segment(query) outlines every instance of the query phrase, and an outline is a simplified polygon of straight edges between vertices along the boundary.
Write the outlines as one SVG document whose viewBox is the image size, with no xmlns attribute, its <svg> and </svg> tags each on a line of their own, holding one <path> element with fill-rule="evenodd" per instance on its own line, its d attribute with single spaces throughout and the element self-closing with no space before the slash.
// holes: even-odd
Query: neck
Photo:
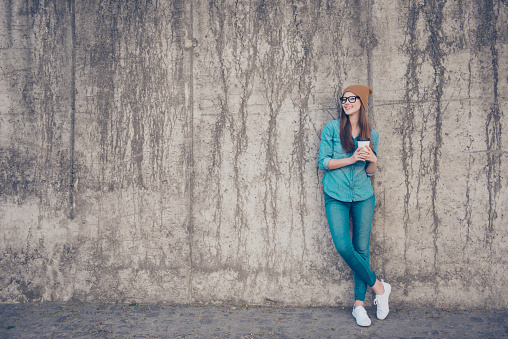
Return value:
<svg viewBox="0 0 508 339">
<path fill-rule="evenodd" d="M 353 114 L 355 115 L 349 116 L 349 120 L 352 130 L 355 130 L 359 128 L 359 115 L 357 114 Z"/>
</svg>

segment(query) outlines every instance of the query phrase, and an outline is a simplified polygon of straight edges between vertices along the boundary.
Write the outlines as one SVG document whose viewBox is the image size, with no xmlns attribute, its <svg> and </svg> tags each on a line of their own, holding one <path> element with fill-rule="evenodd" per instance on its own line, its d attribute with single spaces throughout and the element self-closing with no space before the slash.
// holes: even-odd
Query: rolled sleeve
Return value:
<svg viewBox="0 0 508 339">
<path fill-rule="evenodd" d="M 323 160 L 322 167 L 321 169 L 328 170 L 328 165 L 331 160 L 331 158 L 326 158 Z"/>
<path fill-rule="evenodd" d="M 320 169 L 324 170 L 328 170 L 328 165 L 333 156 L 333 129 L 329 121 L 325 126 L 322 133 L 319 152 L 319 160 L 318 164 Z"/>
</svg>

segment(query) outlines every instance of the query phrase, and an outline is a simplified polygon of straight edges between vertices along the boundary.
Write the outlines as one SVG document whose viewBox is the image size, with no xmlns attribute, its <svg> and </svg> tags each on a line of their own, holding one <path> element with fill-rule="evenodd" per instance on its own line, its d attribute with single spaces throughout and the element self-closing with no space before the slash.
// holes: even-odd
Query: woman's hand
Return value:
<svg viewBox="0 0 508 339">
<path fill-rule="evenodd" d="M 377 158 L 373 151 L 371 150 L 369 146 L 364 146 L 366 147 L 362 147 L 363 151 L 362 153 L 364 157 L 365 161 L 368 161 L 372 163 L 377 163 Z"/>
<path fill-rule="evenodd" d="M 364 161 L 366 155 L 364 151 L 362 149 L 364 148 L 357 148 L 351 157 L 353 163 L 355 163 L 358 161 Z"/>
<path fill-rule="evenodd" d="M 354 164 L 358 161 L 367 161 L 375 163 L 377 163 L 377 158 L 373 151 L 371 150 L 369 146 L 364 146 L 366 147 L 361 147 L 357 148 L 351 157 L 353 161 Z"/>
</svg>

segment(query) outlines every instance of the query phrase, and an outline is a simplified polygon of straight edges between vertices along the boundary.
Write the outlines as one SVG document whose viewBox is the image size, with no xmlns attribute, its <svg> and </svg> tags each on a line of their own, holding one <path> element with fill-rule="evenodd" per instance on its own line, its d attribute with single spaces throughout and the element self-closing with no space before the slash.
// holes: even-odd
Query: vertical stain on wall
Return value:
<svg viewBox="0 0 508 339">
<path fill-rule="evenodd" d="M 440 221 L 437 210 L 437 200 L 440 165 L 440 151 L 442 144 L 442 116 L 444 108 L 443 103 L 444 98 L 443 94 L 445 83 L 445 73 L 444 60 L 445 54 L 443 48 L 445 38 L 442 25 L 443 23 L 443 9 L 447 0 L 436 0 L 427 2 L 425 14 L 429 35 L 425 51 L 434 70 L 434 76 L 431 92 L 431 98 L 435 100 L 435 106 L 430 106 L 435 110 L 434 125 L 434 136 L 433 145 L 430 151 L 430 162 L 431 169 L 430 174 L 432 217 L 432 227 L 434 250 L 434 269 L 437 278 L 439 271 L 439 261 L 438 263 L 439 248 L 437 242 L 439 235 L 439 231 Z M 436 299 L 438 295 L 438 283 L 436 279 Z"/>
<path fill-rule="evenodd" d="M 374 30 L 373 2 L 368 0 L 364 7 L 367 8 L 365 17 L 366 21 L 365 26 L 367 27 L 366 42 L 364 48 L 367 54 L 367 82 L 368 86 L 373 87 L 373 52 L 378 44 L 377 36 Z M 369 117 L 369 122 L 372 126 L 376 127 L 375 112 L 375 96 L 370 105 L 368 112 Z M 373 183 L 375 183 L 374 178 Z"/>
<path fill-rule="evenodd" d="M 56 207 L 57 210 L 68 210 L 69 206 L 70 166 L 71 162 L 69 148 L 69 118 L 71 110 L 70 100 L 72 96 L 72 84 L 70 74 L 71 66 L 70 57 L 72 49 L 69 44 L 71 35 L 69 17 L 69 8 L 66 3 L 56 2 L 48 2 L 43 8 L 31 3 L 31 18 L 33 26 L 32 46 L 33 50 L 32 59 L 33 64 L 32 73 L 33 88 L 31 96 L 33 101 L 34 113 L 38 120 L 37 126 L 38 146 L 37 174 L 38 192 L 43 213 L 50 212 Z"/>
<path fill-rule="evenodd" d="M 485 58 L 485 63 L 490 62 L 490 66 L 492 70 L 492 75 L 490 79 L 492 86 L 487 86 L 485 95 L 493 98 L 489 106 L 485 124 L 485 130 L 487 154 L 487 169 L 486 173 L 487 179 L 488 201 L 488 223 L 485 232 L 485 241 L 487 245 L 491 246 L 495 233 L 495 222 L 498 217 L 497 210 L 497 203 L 501 186 L 501 175 L 502 143 L 501 124 L 502 112 L 500 109 L 498 87 L 499 83 L 498 38 L 498 22 L 499 10 L 502 5 L 500 1 L 488 0 L 480 1 L 477 8 L 479 24 L 477 29 L 476 44 L 479 53 L 484 53 L 489 56 Z"/>
<path fill-rule="evenodd" d="M 12 1 L 3 1 L 0 5 L 0 28 L 1 26 L 0 35 L 0 50 L 12 48 L 13 44 L 12 23 L 13 14 L 12 11 Z"/>
<path fill-rule="evenodd" d="M 35 112 L 35 107 L 32 59 L 33 55 L 31 39 L 32 34 L 31 27 L 32 21 L 24 5 L 15 4 L 11 1 L 3 1 L 0 7 L 2 13 L 0 16 L 2 31 L 0 35 L 0 94 L 2 98 L 0 108 L 0 202 L 13 202 L 18 205 L 22 205 L 30 198 L 37 197 L 39 189 L 36 178 L 37 174 L 36 166 L 39 153 L 39 141 L 34 131 L 38 130 L 38 118 Z M 25 133 L 26 129 L 33 132 Z M 13 27 L 13 22 L 18 24 Z"/>
<path fill-rule="evenodd" d="M 469 244 L 471 239 L 470 234 L 471 229 L 472 225 L 472 221 L 473 203 L 471 195 L 471 188 L 474 184 L 474 180 L 471 180 L 472 164 L 473 160 L 471 154 L 469 154 L 468 159 L 467 173 L 466 180 L 466 191 L 465 196 L 466 200 L 465 205 L 465 210 L 464 221 L 466 225 L 466 238 L 463 247 L 463 252 Z M 467 91 L 468 103 L 468 119 L 470 120 L 472 116 L 471 93 L 472 76 L 471 69 L 471 60 L 469 60 L 468 67 Z M 473 143 L 471 136 L 469 136 L 469 145 L 466 147 L 470 150 Z"/>
<path fill-rule="evenodd" d="M 352 16 L 356 16 L 357 20 L 361 15 L 356 11 L 352 10 L 353 6 L 348 2 L 342 3 L 334 2 L 327 4 L 327 12 L 330 13 L 331 18 L 329 22 L 329 29 L 331 37 L 331 42 L 330 46 L 333 70 L 333 73 L 336 79 L 337 84 L 334 90 L 334 98 L 339 98 L 345 86 L 350 85 L 343 82 L 347 79 L 349 74 L 355 71 L 351 69 L 351 65 L 356 63 L 354 59 L 355 53 L 351 52 L 357 44 L 356 39 L 361 38 L 364 34 L 356 35 L 354 29 L 361 25 L 350 25 L 351 21 L 348 19 Z M 340 107 L 338 103 L 338 99 L 335 99 L 337 107 Z M 334 115 L 332 119 L 337 119 L 338 115 Z M 360 75 L 353 75 L 353 78 L 360 77 Z M 353 33 L 349 34 L 353 28 Z M 356 41 L 351 42 L 351 38 Z"/>
<path fill-rule="evenodd" d="M 91 41 L 85 67 L 90 68 L 92 89 L 90 105 L 98 119 L 96 127 L 100 142 L 100 153 L 99 159 L 102 164 L 99 185 L 110 190 L 134 186 L 141 188 L 157 187 L 165 179 L 164 160 L 166 138 L 171 137 L 177 121 L 185 116 L 183 92 L 179 92 L 183 81 L 183 40 L 179 31 L 174 31 L 167 26 L 180 28 L 182 11 L 177 8 L 163 9 L 169 16 L 166 23 L 158 17 L 159 13 L 155 4 L 123 2 L 113 3 L 100 2 L 96 8 L 95 39 Z"/>
<path fill-rule="evenodd" d="M 213 231 L 213 245 L 205 256 L 214 256 L 221 267 L 227 263 L 241 267 L 243 259 L 241 255 L 248 244 L 248 234 L 251 223 L 248 217 L 247 205 L 249 198 L 248 193 L 248 172 L 252 169 L 245 165 L 245 158 L 249 145 L 249 112 L 248 105 L 255 83 L 258 58 L 258 37 L 260 24 L 254 15 L 255 5 L 240 2 L 230 3 L 223 1 L 210 1 L 208 8 L 210 20 L 210 30 L 213 41 L 213 51 L 217 58 L 217 66 L 215 76 L 218 82 L 218 91 L 214 98 L 217 113 L 211 136 L 211 165 L 208 171 L 208 184 L 214 193 L 213 206 L 213 222 L 216 227 Z M 231 231 L 235 241 L 231 247 L 224 248 L 222 244 L 227 229 Z M 230 257 L 230 253 L 236 253 L 239 257 L 235 259 Z M 233 215 L 231 219 L 225 216 L 231 210 Z M 210 263 L 202 261 L 203 268 Z"/>
<path fill-rule="evenodd" d="M 308 153 L 310 113 L 309 106 L 316 75 L 316 55 L 315 38 L 317 33 L 321 10 L 320 2 L 313 4 L 299 4 L 293 3 L 292 8 L 293 19 L 291 23 L 289 42 L 293 47 L 293 52 L 296 58 L 294 71 L 296 76 L 296 95 L 293 95 L 293 103 L 298 113 L 294 135 L 293 148 L 289 165 L 290 174 L 289 181 L 296 183 L 296 192 L 293 193 L 290 185 L 289 199 L 296 210 L 298 218 L 294 218 L 291 224 L 290 234 L 294 234 L 291 238 L 297 240 L 302 239 L 303 246 L 299 255 L 302 261 L 310 254 L 307 247 L 306 230 L 309 226 L 306 222 L 309 208 L 307 204 L 308 192 L 306 185 L 307 166 L 312 160 Z M 301 236 L 297 237 L 296 231 L 301 232 Z M 293 199 L 296 200 L 293 205 Z"/>
<path fill-rule="evenodd" d="M 432 265 L 434 272 L 430 279 L 435 281 L 439 269 L 438 264 L 438 256 L 439 248 L 438 243 L 440 220 L 438 213 L 438 201 L 442 139 L 442 120 L 446 107 L 444 103 L 445 71 L 444 63 L 446 38 L 443 29 L 443 11 L 447 1 L 411 1 L 407 9 L 408 13 L 405 29 L 406 39 L 403 47 L 408 58 L 405 76 L 405 93 L 404 97 L 405 109 L 399 129 L 402 136 L 401 158 L 404 175 L 405 189 L 403 211 L 403 221 L 405 237 L 404 250 L 404 258 L 409 258 L 413 251 L 414 243 L 425 248 L 424 239 L 413 239 L 412 234 L 414 230 L 412 225 L 422 217 L 423 209 L 430 210 L 432 228 L 431 232 L 433 259 Z M 414 274 L 407 263 L 404 276 L 409 280 Z M 430 77 L 426 78 L 421 74 L 430 66 L 433 70 Z M 416 205 L 416 211 L 413 215 L 413 201 Z M 409 293 L 406 286 L 405 293 Z M 432 133 L 432 139 L 428 136 Z"/>
<path fill-rule="evenodd" d="M 111 25 L 115 23 L 113 8 L 109 7 L 104 3 L 100 3 L 96 9 L 92 7 L 90 9 L 95 11 L 97 17 L 93 27 L 95 39 L 91 41 L 87 45 L 87 55 L 83 66 L 90 69 L 89 75 L 93 86 L 89 95 L 89 105 L 94 114 L 97 118 L 94 123 L 97 130 L 99 147 L 98 162 L 105 164 L 110 163 L 115 164 L 115 153 L 112 149 L 116 147 L 120 147 L 120 152 L 124 153 L 124 147 L 119 140 L 114 140 L 114 128 L 115 122 L 123 123 L 119 118 L 114 119 L 113 105 L 114 81 L 113 77 L 114 67 L 114 41 L 117 40 L 116 32 Z M 125 166 L 111 169 L 116 173 L 115 179 L 111 179 L 108 174 L 107 167 L 103 166 L 100 169 L 99 187 L 108 182 L 108 189 L 112 190 L 121 186 L 119 182 L 124 176 L 123 174 Z M 117 156 L 123 159 L 122 153 Z"/>
<path fill-rule="evenodd" d="M 256 73 L 256 65 L 258 53 L 257 49 L 259 24 L 254 16 L 250 7 L 236 2 L 233 13 L 233 39 L 232 56 L 236 72 L 241 88 L 238 109 L 239 116 L 231 132 L 231 137 L 234 142 L 234 160 L 233 164 L 236 195 L 235 221 L 235 228 L 239 229 L 238 236 L 238 242 L 244 242 L 245 241 L 241 235 L 241 229 L 248 224 L 248 218 L 246 214 L 246 200 L 245 191 L 247 187 L 243 179 L 241 162 L 241 158 L 249 145 L 248 133 L 248 119 L 249 115 L 248 102 L 253 92 L 254 81 Z"/>
<path fill-rule="evenodd" d="M 218 97 L 219 109 L 219 114 L 214 126 L 213 136 L 212 163 L 209 171 L 210 177 L 217 187 L 213 190 L 216 197 L 215 208 L 214 221 L 217 225 L 216 235 L 218 241 L 222 219 L 222 207 L 223 197 L 221 184 L 222 178 L 222 145 L 228 122 L 231 119 L 229 109 L 229 86 L 230 68 L 225 64 L 226 60 L 225 56 L 227 40 L 225 35 L 226 25 L 227 25 L 225 12 L 224 1 L 211 1 L 209 4 L 209 13 L 211 20 L 211 28 L 215 41 L 215 52 L 217 53 L 219 64 L 219 76 L 222 95 Z M 217 249 L 221 245 L 217 242 Z"/>
<path fill-rule="evenodd" d="M 265 233 L 267 268 L 272 268 L 276 263 L 276 246 L 279 212 L 279 190 L 283 183 L 283 179 L 279 154 L 279 144 L 278 140 L 279 130 L 278 120 L 281 113 L 281 108 L 289 93 L 295 84 L 298 76 L 294 71 L 296 62 L 293 47 L 287 40 L 290 36 L 286 26 L 287 20 L 291 20 L 280 3 L 270 3 L 263 6 L 263 10 L 259 13 L 260 19 L 263 24 L 261 32 L 263 39 L 262 50 L 259 61 L 261 89 L 263 97 L 267 105 L 268 125 L 264 139 L 265 147 L 264 171 L 262 175 L 264 187 L 263 207 L 264 219 L 266 224 Z"/>
<path fill-rule="evenodd" d="M 413 165 L 413 157 L 415 150 L 413 138 L 415 134 L 415 113 L 419 107 L 415 107 L 419 101 L 419 92 L 420 94 L 418 75 L 419 74 L 422 60 L 422 53 L 418 47 L 417 24 L 420 17 L 420 5 L 416 2 L 412 1 L 409 6 L 407 16 L 408 20 L 406 24 L 406 37 L 404 46 L 405 52 L 408 56 L 408 62 L 405 74 L 405 92 L 404 96 L 405 106 L 405 113 L 402 118 L 401 124 L 399 128 L 399 132 L 402 136 L 401 157 L 405 185 L 403 211 L 403 225 L 405 237 L 404 248 L 404 259 L 407 259 L 410 237 L 410 224 L 411 220 L 410 207 L 411 196 L 414 190 L 412 182 L 412 178 L 414 174 Z M 408 276 L 408 267 L 406 264 L 404 276 Z M 407 285 L 404 292 L 407 294 Z"/>
</svg>

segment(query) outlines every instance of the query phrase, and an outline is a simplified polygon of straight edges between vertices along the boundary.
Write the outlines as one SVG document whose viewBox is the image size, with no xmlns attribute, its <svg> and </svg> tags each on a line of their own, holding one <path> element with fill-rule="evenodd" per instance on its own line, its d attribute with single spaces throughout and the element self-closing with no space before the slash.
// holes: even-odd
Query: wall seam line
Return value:
<svg viewBox="0 0 508 339">
<path fill-rule="evenodd" d="M 70 219 L 74 219 L 75 215 L 75 194 L 77 186 L 75 182 L 75 125 L 76 103 L 76 32 L 75 9 L 75 0 L 70 0 L 71 24 L 71 39 L 72 43 L 71 48 L 71 107 L 70 118 L 71 122 L 70 139 L 70 182 L 69 186 L 70 212 Z"/>
<path fill-rule="evenodd" d="M 193 281 L 193 246 L 194 218 L 194 211 L 193 207 L 194 195 L 194 181 L 195 177 L 194 156 L 194 109 L 193 111 L 194 104 L 193 89 L 194 85 L 193 81 L 193 56 L 194 58 L 193 46 L 189 50 L 189 108 L 188 106 L 190 123 L 189 129 L 190 137 L 190 154 L 189 158 L 190 164 L 189 193 L 189 227 L 188 231 L 189 237 L 189 279 L 188 283 L 189 293 L 189 301 L 193 302 L 193 287 L 192 289 Z M 189 38 L 194 42 L 193 12 L 193 0 L 189 1 Z"/>
</svg>

